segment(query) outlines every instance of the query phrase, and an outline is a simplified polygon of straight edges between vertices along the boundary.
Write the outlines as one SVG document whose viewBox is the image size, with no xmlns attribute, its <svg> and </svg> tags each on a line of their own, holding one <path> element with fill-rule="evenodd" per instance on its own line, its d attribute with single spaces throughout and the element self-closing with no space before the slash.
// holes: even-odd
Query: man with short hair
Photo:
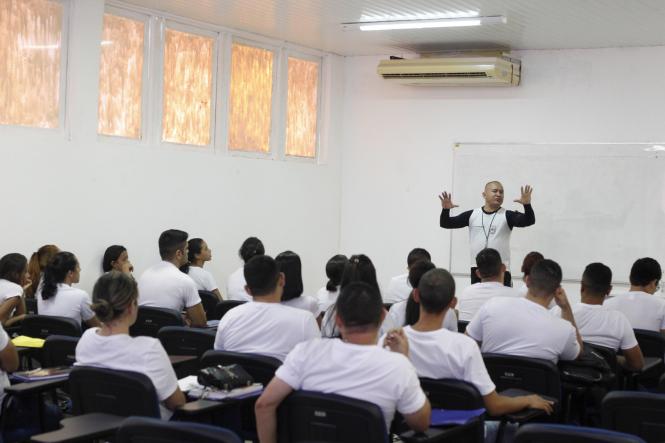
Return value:
<svg viewBox="0 0 665 443">
<path fill-rule="evenodd" d="M 180 267 L 188 262 L 188 253 L 187 232 L 174 229 L 170 229 L 161 234 L 158 241 L 160 254 L 162 261 L 146 270 L 138 280 L 139 297 L 138 302 L 139 306 L 158 307 L 171 309 L 179 312 L 186 311 L 188 322 L 194 327 L 206 327 L 206 315 L 201 302 L 196 285 L 188 275 L 180 271 Z"/>
<path fill-rule="evenodd" d="M 266 355 L 283 361 L 287 355 L 297 344 L 320 336 L 318 325 L 312 313 L 308 311 L 280 304 L 286 277 L 279 270 L 278 264 L 272 257 L 265 255 L 256 255 L 244 265 L 244 276 L 247 283 L 245 288 L 254 300 L 231 309 L 219 322 L 213 349 Z"/>
<path fill-rule="evenodd" d="M 662 277 L 662 270 L 660 265 L 655 259 L 647 257 L 639 259 L 633 264 L 630 274 L 630 291 L 610 298 L 604 303 L 607 308 L 617 310 L 625 314 L 634 329 L 642 329 L 661 332 L 665 335 L 665 300 L 654 295 L 659 289 L 660 281 Z"/>
<path fill-rule="evenodd" d="M 263 443 L 275 443 L 277 427 L 276 411 L 281 402 L 294 390 L 305 390 L 336 394 L 371 402 L 380 407 L 388 430 L 396 410 L 400 412 L 410 427 L 417 431 L 424 431 L 429 427 L 431 410 L 430 405 L 420 386 L 419 380 L 413 367 L 404 355 L 376 346 L 379 328 L 385 314 L 379 292 L 367 283 L 354 282 L 343 288 L 337 300 L 336 323 L 345 339 L 318 339 L 297 345 L 289 354 L 255 405 L 259 440 Z"/>
<path fill-rule="evenodd" d="M 580 353 L 583 345 L 576 327 L 572 311 L 564 290 L 560 286 L 562 275 L 560 266 L 552 260 L 545 259 L 535 264 L 527 278 L 528 294 L 523 298 L 509 298 L 503 297 L 491 299 L 482 306 L 467 327 L 466 334 L 478 342 L 483 353 L 493 353 L 544 359 L 557 363 L 559 359 L 564 360 L 575 360 Z M 561 309 L 561 318 L 553 317 L 547 308 L 553 298 Z"/>
<path fill-rule="evenodd" d="M 476 275 L 480 278 L 480 282 L 471 285 L 464 289 L 459 299 L 458 312 L 459 319 L 463 321 L 470 321 L 483 304 L 494 297 L 521 297 L 517 290 L 503 284 L 506 267 L 502 262 L 500 254 L 497 250 L 491 248 L 487 248 L 480 251 L 476 256 L 476 261 L 477 267 L 475 271 Z"/>
<path fill-rule="evenodd" d="M 431 261 L 431 257 L 428 251 L 423 248 L 414 248 L 409 253 L 407 257 L 407 273 L 401 274 L 392 278 L 385 293 L 383 302 L 386 303 L 393 304 L 408 299 L 411 292 L 412 288 L 408 280 L 409 271 L 416 262 L 421 261 Z"/>
</svg>

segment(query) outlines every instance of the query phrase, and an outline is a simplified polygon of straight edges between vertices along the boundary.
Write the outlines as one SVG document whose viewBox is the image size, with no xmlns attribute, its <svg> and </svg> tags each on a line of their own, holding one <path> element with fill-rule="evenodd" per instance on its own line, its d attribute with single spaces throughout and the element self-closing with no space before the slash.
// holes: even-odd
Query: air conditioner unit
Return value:
<svg viewBox="0 0 665 443">
<path fill-rule="evenodd" d="M 378 64 L 377 72 L 385 79 L 408 85 L 427 86 L 517 86 L 520 82 L 521 61 L 502 55 L 497 56 L 481 56 L 425 57 L 414 59 L 397 59 L 383 60 Z"/>
</svg>

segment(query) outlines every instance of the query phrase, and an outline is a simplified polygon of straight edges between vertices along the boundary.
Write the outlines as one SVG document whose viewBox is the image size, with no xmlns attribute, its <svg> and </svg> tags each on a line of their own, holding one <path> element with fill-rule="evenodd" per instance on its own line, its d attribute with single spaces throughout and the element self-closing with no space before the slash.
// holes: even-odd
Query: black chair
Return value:
<svg viewBox="0 0 665 443">
<path fill-rule="evenodd" d="M 38 303 L 36 298 L 26 298 L 25 301 L 26 310 L 26 314 L 29 314 L 34 315 L 38 314 Z"/>
<path fill-rule="evenodd" d="M 75 352 L 79 338 L 59 335 L 50 335 L 45 341 L 42 350 L 41 361 L 42 367 L 72 366 L 76 360 Z"/>
<path fill-rule="evenodd" d="M 602 403 L 602 423 L 604 428 L 636 435 L 649 442 L 661 442 L 665 440 L 665 394 L 630 391 L 615 391 L 606 395 Z"/>
<path fill-rule="evenodd" d="M 665 393 L 665 374 L 664 374 L 660 377 L 657 390 L 661 393 Z"/>
<path fill-rule="evenodd" d="M 235 300 L 222 300 L 224 301 L 219 301 L 215 307 L 214 312 L 212 319 L 218 320 L 223 318 L 223 317 L 229 310 L 238 306 L 246 302 L 245 301 Z"/>
<path fill-rule="evenodd" d="M 561 382 L 557 366 L 549 361 L 540 359 L 494 354 L 483 354 L 483 358 L 489 374 L 496 386 L 497 393 L 510 389 L 524 390 L 544 396 L 550 397 L 561 401 Z"/>
<path fill-rule="evenodd" d="M 634 435 L 610 431 L 604 429 L 576 426 L 553 424 L 526 424 L 518 429 L 515 435 L 514 443 L 558 443 L 562 442 L 571 443 L 646 443 L 642 439 Z"/>
<path fill-rule="evenodd" d="M 140 306 L 138 309 L 137 321 L 130 327 L 130 336 L 149 336 L 157 338 L 159 330 L 163 327 L 168 326 L 185 326 L 184 320 L 179 312 L 171 309 L 154 307 Z"/>
<path fill-rule="evenodd" d="M 226 351 L 211 350 L 204 353 L 201 359 L 201 366 L 206 367 L 220 365 L 224 365 L 237 364 L 243 367 L 253 378 L 255 382 L 262 383 L 265 387 L 272 379 L 275 372 L 282 362 L 276 358 L 255 354 L 242 353 Z"/>
<path fill-rule="evenodd" d="M 465 333 L 467 327 L 470 321 L 458 320 L 458 332 L 461 333 Z"/>
<path fill-rule="evenodd" d="M 646 357 L 654 357 L 662 359 L 665 355 L 665 337 L 660 332 L 638 329 L 634 329 L 635 335 L 643 355 Z"/>
<path fill-rule="evenodd" d="M 217 426 L 205 425 L 196 423 L 172 422 L 167 422 L 157 419 L 137 417 L 131 417 L 124 420 L 117 432 L 115 442 L 120 443 L 144 443 L 148 442 L 157 443 L 178 443 L 183 442 L 212 443 L 243 443 L 237 435 L 230 431 Z"/>
<path fill-rule="evenodd" d="M 168 355 L 192 355 L 200 358 L 205 352 L 213 349 L 215 338 L 215 331 L 193 328 L 182 326 L 165 326 L 160 329 L 158 333 L 158 337 Z"/>
<path fill-rule="evenodd" d="M 81 337 L 81 324 L 69 317 L 65 317 L 38 315 L 27 315 L 22 322 L 22 334 L 31 337 L 44 339 L 51 335 L 61 335 L 75 337 Z"/>
<path fill-rule="evenodd" d="M 202 303 L 203 308 L 206 314 L 207 320 L 216 320 L 219 318 L 215 318 L 215 310 L 216 306 L 220 300 L 212 291 L 199 290 L 198 292 Z"/>
</svg>

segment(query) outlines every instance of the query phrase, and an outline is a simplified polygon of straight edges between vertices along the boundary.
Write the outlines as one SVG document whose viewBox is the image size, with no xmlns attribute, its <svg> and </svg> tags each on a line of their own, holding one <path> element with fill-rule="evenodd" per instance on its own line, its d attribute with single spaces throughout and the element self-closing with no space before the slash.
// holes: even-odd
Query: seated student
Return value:
<svg viewBox="0 0 665 443">
<path fill-rule="evenodd" d="M 80 268 L 77 258 L 71 252 L 58 252 L 45 268 L 42 282 L 36 294 L 39 315 L 70 317 L 80 324 L 83 320 L 90 327 L 98 326 L 99 322 L 90 306 L 91 302 L 90 297 L 85 291 L 71 286 L 80 280 Z"/>
<path fill-rule="evenodd" d="M 582 341 L 577 330 L 571 308 L 564 290 L 560 286 L 562 275 L 560 266 L 552 260 L 545 259 L 534 265 L 527 280 L 528 292 L 526 297 L 497 297 L 485 302 L 466 328 L 466 334 L 478 342 L 483 353 L 494 353 L 549 360 L 556 364 L 558 360 L 575 360 L 582 350 Z M 561 319 L 551 315 L 547 308 L 553 298 L 561 309 Z"/>
<path fill-rule="evenodd" d="M 25 256 L 17 253 L 11 253 L 4 256 L 0 259 L 0 321 L 4 327 L 8 327 L 24 318 L 26 311 L 25 305 L 23 297 L 24 288 L 30 284 L 30 278 L 27 267 L 27 260 Z"/>
<path fill-rule="evenodd" d="M 299 344 L 290 353 L 258 400 L 255 406 L 259 439 L 262 443 L 276 442 L 277 419 L 276 411 L 281 402 L 294 390 L 304 390 L 331 393 L 371 402 L 381 407 L 388 431 L 396 410 L 402 414 L 410 427 L 417 431 L 424 431 L 429 427 L 431 410 L 429 402 L 422 390 L 415 370 L 405 356 L 376 346 L 379 326 L 385 313 L 379 291 L 366 283 L 357 282 L 344 286 L 337 301 L 336 323 L 345 340 L 334 340 L 318 339 Z"/>
<path fill-rule="evenodd" d="M 653 294 L 659 290 L 659 284 L 662 277 L 662 269 L 658 262 L 652 258 L 640 258 L 633 264 L 630 274 L 630 291 L 626 293 L 617 295 L 608 299 L 604 304 L 606 308 L 620 311 L 625 314 L 634 329 L 641 329 L 661 332 L 665 334 L 665 300 Z"/>
<path fill-rule="evenodd" d="M 299 343 L 319 336 L 320 332 L 314 316 L 308 311 L 287 306 L 280 303 L 285 283 L 284 274 L 279 271 L 279 266 L 273 258 L 265 255 L 258 255 L 249 260 L 244 267 L 244 275 L 247 282 L 246 290 L 253 297 L 253 301 L 245 303 L 230 310 L 219 322 L 213 349 L 266 355 L 283 361 L 287 354 Z"/>
<path fill-rule="evenodd" d="M 227 295 L 229 300 L 251 301 L 252 299 L 245 289 L 246 283 L 243 271 L 243 265 L 229 276 L 227 284 Z M 239 250 L 239 255 L 243 262 L 243 263 L 247 263 L 253 256 L 265 254 L 265 249 L 263 243 L 257 237 L 249 237 L 244 241 Z"/>
<path fill-rule="evenodd" d="M 644 362 L 642 353 L 630 323 L 624 314 L 618 311 L 607 309 L 603 304 L 606 297 L 611 291 L 612 270 L 602 263 L 591 263 L 584 270 L 581 283 L 581 302 L 573 306 L 572 310 L 578 330 L 584 342 L 612 349 L 616 351 L 621 350 L 623 356 L 620 360 L 628 370 L 639 371 L 643 366 Z M 554 315 L 559 314 L 560 309 L 556 307 L 551 310 Z"/>
<path fill-rule="evenodd" d="M 44 269 L 53 257 L 60 251 L 58 247 L 54 245 L 44 245 L 31 255 L 28 265 L 28 270 L 32 284 L 25 289 L 25 298 L 34 298 L 42 279 Z"/>
<path fill-rule="evenodd" d="M 506 268 L 498 251 L 491 248 L 487 248 L 480 251 L 476 257 L 476 268 L 475 273 L 480 278 L 480 282 L 472 284 L 463 290 L 459 299 L 458 312 L 460 320 L 466 321 L 470 321 L 484 303 L 495 297 L 519 297 L 520 295 L 518 291 L 508 286 L 504 286 L 504 276 Z"/>
<path fill-rule="evenodd" d="M 409 273 L 408 272 L 414 263 L 424 260 L 427 261 L 431 261 L 431 257 L 428 251 L 422 248 L 415 248 L 410 251 L 407 257 L 407 273 L 402 274 L 394 277 L 390 281 L 384 297 L 384 303 L 396 303 L 407 299 L 409 296 L 413 288 L 409 283 L 408 277 Z"/>
<path fill-rule="evenodd" d="M 113 245 L 108 247 L 105 251 L 102 262 L 102 268 L 103 272 L 109 272 L 113 270 L 130 274 L 134 271 L 133 266 L 129 259 L 127 249 L 121 245 Z"/>
<path fill-rule="evenodd" d="M 320 313 L 317 301 L 312 296 L 303 295 L 303 284 L 301 266 L 302 268 L 300 257 L 295 253 L 291 251 L 285 251 L 274 257 L 280 270 L 285 275 L 285 284 L 283 290 L 281 301 L 283 305 L 305 310 L 311 312 L 316 319 Z"/>
<path fill-rule="evenodd" d="M 541 253 L 536 251 L 529 252 L 524 258 L 521 268 L 522 275 L 523 273 L 522 281 L 517 288 L 516 288 L 521 296 L 526 296 L 528 289 L 526 285 L 526 278 L 530 273 L 531 268 L 540 260 L 544 259 L 544 257 Z"/>
<path fill-rule="evenodd" d="M 393 325 L 397 328 L 408 325 L 413 325 L 418 321 L 420 310 L 418 302 L 414 298 L 415 289 L 411 291 L 408 299 L 394 304 L 390 308 L 389 312 Z M 417 288 L 421 278 L 428 271 L 435 268 L 434 264 L 426 260 L 422 260 L 412 264 L 409 270 L 409 283 L 413 288 Z M 457 318 L 453 310 L 448 310 L 440 326 L 453 332 L 458 332 Z"/>
<path fill-rule="evenodd" d="M 159 250 L 162 261 L 146 270 L 141 276 L 138 282 L 139 294 L 138 306 L 145 306 L 167 308 L 180 312 L 184 310 L 192 327 L 206 327 L 206 316 L 194 281 L 188 276 L 180 271 L 179 267 L 185 264 L 188 256 L 187 233 L 179 230 L 172 229 L 163 232 L 159 238 Z"/>
<path fill-rule="evenodd" d="M 179 269 L 190 276 L 196 285 L 198 290 L 213 292 L 221 301 L 223 298 L 216 282 L 211 273 L 203 268 L 205 262 L 210 261 L 212 257 L 212 251 L 204 240 L 200 238 L 196 238 L 188 240 L 188 262 Z"/>
<path fill-rule="evenodd" d="M 465 335 L 451 332 L 441 327 L 446 312 L 454 308 L 456 301 L 454 296 L 455 282 L 451 274 L 443 269 L 432 269 L 423 276 L 413 295 L 419 304 L 420 314 L 418 321 L 414 325 L 391 331 L 378 342 L 394 351 L 409 350 L 406 354 L 414 366 L 419 377 L 438 379 L 448 378 L 465 381 L 474 385 L 482 396 L 486 408 L 490 415 L 497 416 L 516 412 L 528 407 L 552 412 L 552 404 L 536 395 L 522 396 L 512 398 L 500 395 L 496 392 L 496 388 L 488 373 L 477 345 L 472 339 Z"/>
<path fill-rule="evenodd" d="M 341 282 L 343 271 L 348 259 L 345 255 L 338 254 L 329 259 L 326 265 L 325 270 L 328 280 L 327 285 L 318 290 L 316 295 L 319 306 L 319 310 L 322 314 L 332 305 L 334 304 L 339 294 L 339 287 Z"/>
<path fill-rule="evenodd" d="M 101 326 L 86 330 L 78 342 L 76 349 L 76 365 L 137 372 L 147 375 L 154 385 L 160 404 L 161 418 L 170 419 L 173 409 L 185 403 L 185 397 L 178 387 L 176 376 L 167 354 L 158 339 L 145 336 L 129 337 L 129 328 L 136 321 L 138 310 L 137 300 L 138 290 L 135 280 L 127 274 L 115 270 L 101 276 L 96 283 L 93 290 L 94 303 L 92 307 L 101 322 Z"/>
</svg>

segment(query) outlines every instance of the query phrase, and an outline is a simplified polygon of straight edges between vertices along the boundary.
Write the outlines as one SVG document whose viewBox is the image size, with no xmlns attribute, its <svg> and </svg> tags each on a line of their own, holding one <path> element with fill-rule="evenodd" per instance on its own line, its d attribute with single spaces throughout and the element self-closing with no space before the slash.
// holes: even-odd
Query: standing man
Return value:
<svg viewBox="0 0 665 443">
<path fill-rule="evenodd" d="M 476 255 L 483 249 L 492 248 L 498 251 L 507 269 L 504 275 L 504 285 L 511 286 L 510 261 L 510 237 L 513 227 L 525 227 L 535 224 L 535 217 L 531 203 L 531 196 L 533 189 L 528 185 L 521 187 L 521 197 L 513 201 L 524 205 L 524 213 L 507 210 L 501 207 L 504 197 L 504 190 L 502 184 L 497 181 L 491 181 L 486 184 L 482 195 L 485 200 L 484 206 L 473 210 L 469 210 L 456 216 L 450 216 L 450 210 L 458 206 L 452 203 L 452 195 L 444 191 L 439 197 L 442 207 L 442 212 L 440 218 L 440 226 L 447 229 L 453 229 L 469 227 L 470 255 L 474 265 Z M 470 274 L 472 284 L 481 282 L 476 273 L 476 266 L 471 266 Z"/>
</svg>

